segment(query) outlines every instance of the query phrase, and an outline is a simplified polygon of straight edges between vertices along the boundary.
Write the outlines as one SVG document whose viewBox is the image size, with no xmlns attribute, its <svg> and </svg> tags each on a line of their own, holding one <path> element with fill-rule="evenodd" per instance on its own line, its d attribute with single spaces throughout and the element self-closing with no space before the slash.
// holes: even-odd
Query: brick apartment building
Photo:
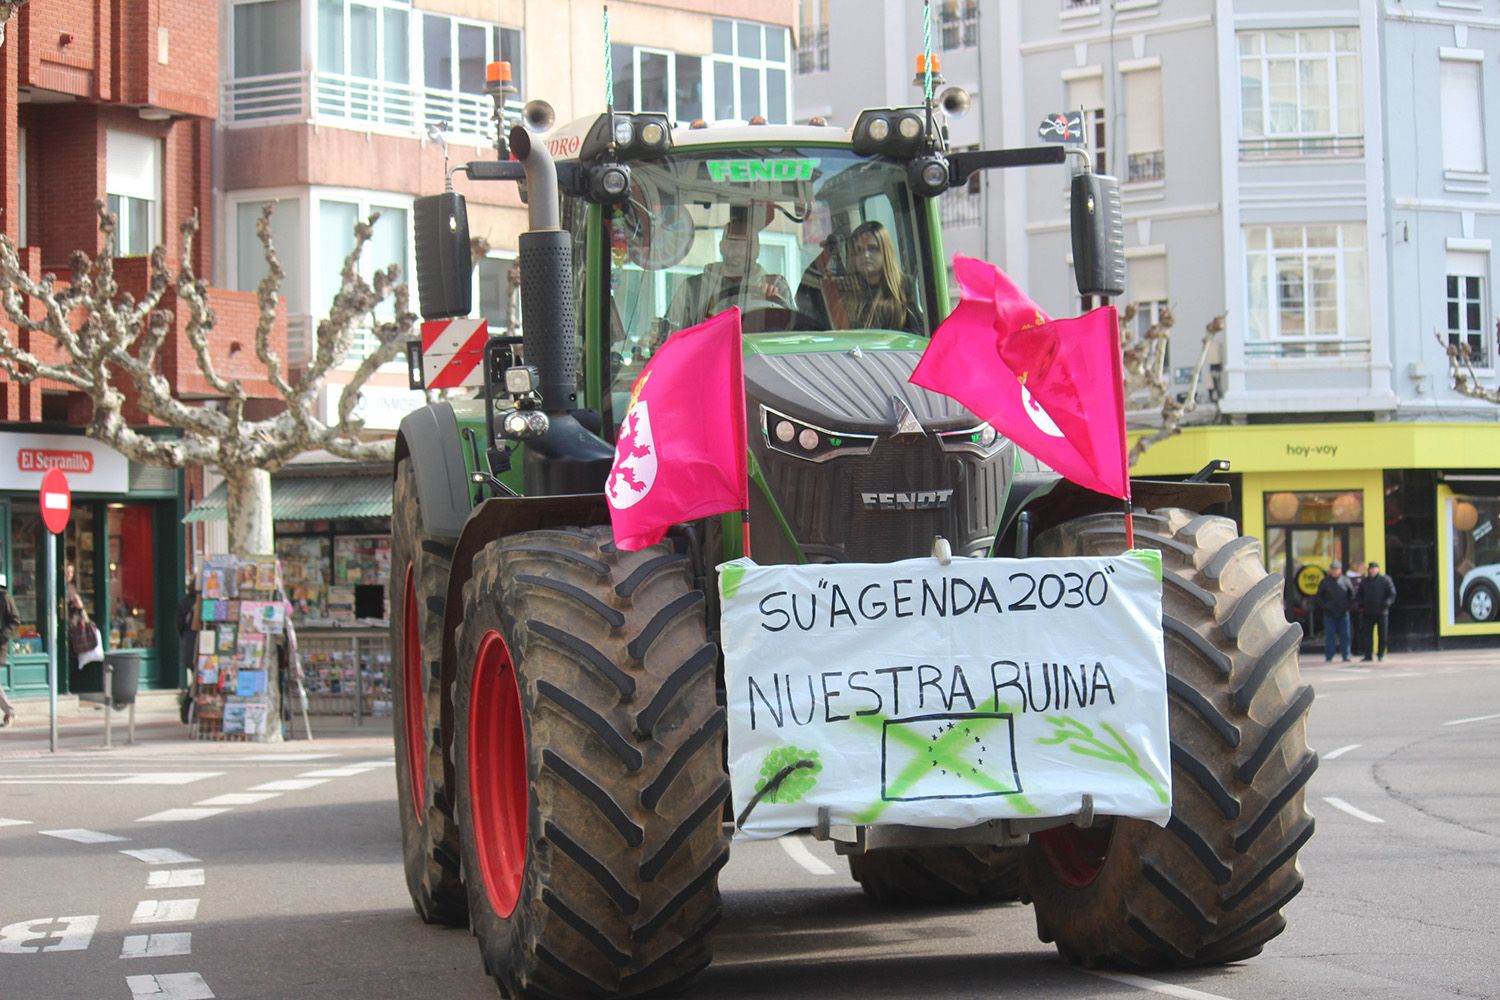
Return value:
<svg viewBox="0 0 1500 1000">
<path fill-rule="evenodd" d="M 202 228 L 190 261 L 199 276 L 213 275 L 211 142 L 217 107 L 219 24 L 215 4 L 194 0 L 74 0 L 28 3 L 9 23 L 0 63 L 0 225 L 34 278 L 50 271 L 65 277 L 75 249 L 96 257 L 103 245 L 94 202 L 103 200 L 118 217 L 116 276 L 121 291 L 140 296 L 147 284 L 147 256 L 156 244 L 164 244 L 169 266 L 176 268 L 185 247 L 177 226 L 197 210 Z M 40 618 L 48 585 L 41 573 L 49 537 L 40 524 L 37 496 L 39 454 L 63 455 L 75 497 L 71 523 L 59 543 L 59 565 L 72 566 L 88 611 L 101 628 L 108 649 L 141 649 L 145 686 L 175 687 L 180 684 L 174 624 L 188 547 L 180 521 L 189 495 L 202 475 L 147 467 L 81 435 L 91 407 L 83 394 L 44 380 L 21 385 L 0 377 L 0 566 L 24 619 L 0 683 L 21 696 L 46 692 L 46 658 Z M 263 408 L 274 395 L 254 357 L 254 294 L 212 287 L 208 298 L 218 317 L 212 350 L 220 373 L 239 380 Z M 183 333 L 180 314 L 158 355 L 162 372 L 180 398 L 208 400 L 212 395 Z M 50 338 L 10 333 L 47 362 L 58 358 Z M 127 420 L 140 427 L 149 422 L 127 403 Z M 285 352 L 284 322 L 272 339 Z M 170 296 L 162 308 L 181 312 Z"/>
</svg>

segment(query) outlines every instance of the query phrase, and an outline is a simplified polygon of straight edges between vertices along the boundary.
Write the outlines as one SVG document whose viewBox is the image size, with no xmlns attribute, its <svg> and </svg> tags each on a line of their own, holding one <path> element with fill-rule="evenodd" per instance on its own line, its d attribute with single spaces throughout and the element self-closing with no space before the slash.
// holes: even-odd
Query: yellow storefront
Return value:
<svg viewBox="0 0 1500 1000">
<path fill-rule="evenodd" d="M 1500 476 L 1500 423 L 1328 423 L 1195 427 L 1150 449 L 1132 470 L 1133 475 L 1175 477 L 1193 473 L 1214 459 L 1229 459 L 1244 533 L 1260 538 L 1268 567 L 1287 575 L 1287 608 L 1294 618 L 1311 614 L 1308 598 L 1333 558 L 1354 569 L 1377 560 L 1398 584 L 1398 607 L 1393 611 L 1392 632 L 1407 637 L 1406 647 L 1441 644 L 1440 637 L 1500 636 Z"/>
</svg>

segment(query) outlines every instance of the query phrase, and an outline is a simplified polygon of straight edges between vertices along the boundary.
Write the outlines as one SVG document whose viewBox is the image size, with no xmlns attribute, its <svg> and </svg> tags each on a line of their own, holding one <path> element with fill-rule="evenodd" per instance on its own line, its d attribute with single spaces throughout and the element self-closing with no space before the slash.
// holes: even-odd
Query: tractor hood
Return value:
<svg viewBox="0 0 1500 1000">
<path fill-rule="evenodd" d="M 981 422 L 953 399 L 916 386 L 907 381 L 922 354 L 921 347 L 866 349 L 856 345 L 832 351 L 810 343 L 811 351 L 795 352 L 752 348 L 743 363 L 748 399 L 788 416 L 834 431 L 853 434 L 886 435 L 912 432 L 912 418 L 927 433 L 969 429 Z M 826 338 L 780 338 L 788 348 L 793 340 L 813 341 Z M 915 338 L 903 338 L 919 346 L 926 343 Z M 751 412 L 752 425 L 759 423 L 758 414 Z"/>
</svg>

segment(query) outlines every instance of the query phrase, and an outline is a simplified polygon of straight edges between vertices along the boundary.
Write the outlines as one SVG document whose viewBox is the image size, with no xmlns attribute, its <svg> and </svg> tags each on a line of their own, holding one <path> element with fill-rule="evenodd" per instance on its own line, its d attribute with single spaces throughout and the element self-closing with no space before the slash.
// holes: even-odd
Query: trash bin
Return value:
<svg viewBox="0 0 1500 1000">
<path fill-rule="evenodd" d="M 106 659 L 113 669 L 112 702 L 114 708 L 122 709 L 131 706 L 136 699 L 139 684 L 142 654 L 138 651 L 118 651 L 105 653 Z"/>
<path fill-rule="evenodd" d="M 134 702 L 138 691 L 142 655 L 140 651 L 126 650 L 105 653 L 105 657 L 113 669 L 112 704 L 117 709 L 126 708 Z M 95 662 L 79 667 L 75 664 L 70 672 L 69 687 L 71 692 L 80 696 L 81 700 L 100 703 L 104 702 L 104 664 Z"/>
</svg>

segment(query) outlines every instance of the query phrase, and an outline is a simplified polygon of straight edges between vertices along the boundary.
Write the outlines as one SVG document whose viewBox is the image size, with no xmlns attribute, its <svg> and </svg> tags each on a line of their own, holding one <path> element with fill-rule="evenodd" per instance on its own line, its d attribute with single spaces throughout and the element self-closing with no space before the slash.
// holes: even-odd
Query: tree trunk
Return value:
<svg viewBox="0 0 1500 1000">
<path fill-rule="evenodd" d="M 237 555 L 274 555 L 270 473 L 262 469 L 242 468 L 233 470 L 224 469 L 228 506 L 227 510 L 229 551 Z"/>
</svg>

